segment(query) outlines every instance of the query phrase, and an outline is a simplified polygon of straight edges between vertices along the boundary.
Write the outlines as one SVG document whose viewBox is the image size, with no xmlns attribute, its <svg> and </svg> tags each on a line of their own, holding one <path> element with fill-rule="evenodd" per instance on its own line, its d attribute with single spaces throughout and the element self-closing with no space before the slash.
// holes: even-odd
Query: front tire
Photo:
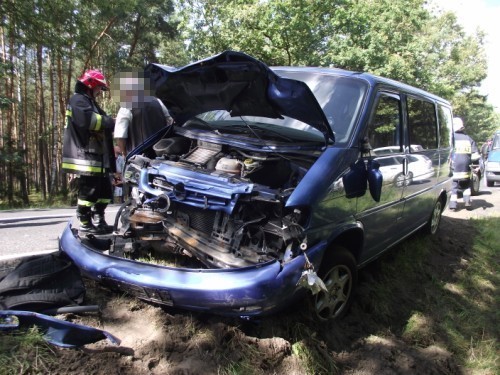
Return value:
<svg viewBox="0 0 500 375">
<path fill-rule="evenodd" d="M 319 275 L 325 284 L 328 292 L 321 291 L 314 296 L 314 307 L 317 317 L 321 320 L 332 320 L 341 318 L 347 313 L 352 303 L 354 291 L 356 286 L 358 273 L 356 261 L 351 252 L 341 246 L 336 246 L 330 254 L 326 254 L 320 269 Z"/>
<path fill-rule="evenodd" d="M 494 185 L 494 181 L 492 181 L 486 180 L 487 187 L 493 187 Z"/>
</svg>

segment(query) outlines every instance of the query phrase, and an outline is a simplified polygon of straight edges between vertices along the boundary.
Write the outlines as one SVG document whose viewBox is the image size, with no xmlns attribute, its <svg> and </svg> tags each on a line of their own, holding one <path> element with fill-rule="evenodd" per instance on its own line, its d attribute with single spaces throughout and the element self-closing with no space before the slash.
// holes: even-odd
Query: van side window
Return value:
<svg viewBox="0 0 500 375">
<path fill-rule="evenodd" d="M 369 123 L 367 137 L 373 151 L 376 155 L 380 155 L 401 152 L 401 109 L 399 97 L 388 94 L 380 94 L 378 97 L 378 102 L 372 115 Z"/>
<path fill-rule="evenodd" d="M 438 145 L 437 120 L 435 107 L 434 103 L 413 97 L 407 97 L 408 119 L 408 128 L 410 144 L 413 145 L 420 145 L 424 149 L 437 149 Z"/>
<path fill-rule="evenodd" d="M 452 144 L 452 136 L 451 132 L 452 126 L 452 113 L 450 108 L 442 106 L 443 105 L 438 105 L 439 134 L 439 148 L 450 148 Z"/>
</svg>

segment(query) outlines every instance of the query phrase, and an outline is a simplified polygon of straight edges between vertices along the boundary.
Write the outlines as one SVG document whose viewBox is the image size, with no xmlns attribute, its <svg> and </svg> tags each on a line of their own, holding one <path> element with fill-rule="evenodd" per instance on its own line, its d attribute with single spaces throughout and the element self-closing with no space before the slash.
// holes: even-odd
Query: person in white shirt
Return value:
<svg viewBox="0 0 500 375">
<path fill-rule="evenodd" d="M 166 126 L 170 126 L 173 122 L 173 118 L 170 115 L 169 111 L 161 100 L 149 94 L 149 88 L 145 79 L 137 72 L 120 73 L 116 79 L 119 93 L 114 90 L 114 96 L 119 98 L 121 108 L 118 111 L 115 123 L 114 136 L 116 143 L 125 155 L 131 151 L 143 142 L 150 136 Z"/>
</svg>

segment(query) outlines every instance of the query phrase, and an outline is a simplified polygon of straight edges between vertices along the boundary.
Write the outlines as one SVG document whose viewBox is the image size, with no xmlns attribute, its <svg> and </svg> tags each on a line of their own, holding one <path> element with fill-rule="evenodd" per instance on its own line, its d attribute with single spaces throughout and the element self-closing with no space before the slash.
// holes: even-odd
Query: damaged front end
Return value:
<svg viewBox="0 0 500 375">
<path fill-rule="evenodd" d="M 185 145 L 175 151 L 156 148 L 156 158 L 138 154 L 127 161 L 124 178 L 129 191 L 129 200 L 121 206 L 116 219 L 114 234 L 110 240 L 85 237 L 79 239 L 76 230 L 67 229 L 61 239 L 61 247 L 75 262 L 85 274 L 115 288 L 130 292 L 140 298 L 167 305 L 228 315 L 249 316 L 262 314 L 282 307 L 308 289 L 314 293 L 325 288 L 314 269 L 320 262 L 327 243 L 321 241 L 309 249 L 305 229 L 309 220 L 307 208 L 286 206 L 289 199 L 313 162 L 315 157 L 276 157 L 266 153 L 238 150 L 231 146 L 173 137 L 168 143 Z"/>
<path fill-rule="evenodd" d="M 125 174 L 125 180 L 131 188 L 130 200 L 122 209 L 118 235 L 126 240 L 125 250 L 178 254 L 196 258 L 205 268 L 230 268 L 251 266 L 274 260 L 285 261 L 297 255 L 297 250 L 306 245 L 306 237 L 302 226 L 307 216 L 298 208 L 290 209 L 285 206 L 287 199 L 293 191 L 294 185 L 305 171 L 300 165 L 292 166 L 277 159 L 273 160 L 263 155 L 247 155 L 241 158 L 229 156 L 221 150 L 217 153 L 212 152 L 215 145 L 199 145 L 175 162 L 170 153 L 167 158 L 149 159 L 142 156 L 135 156 L 129 161 Z M 277 176 L 277 168 L 288 169 L 287 176 Z M 264 179 L 272 179 L 271 184 L 262 185 Z M 270 186 L 278 182 L 282 185 L 278 189 Z M 120 240 L 112 251 L 118 251 Z"/>
</svg>

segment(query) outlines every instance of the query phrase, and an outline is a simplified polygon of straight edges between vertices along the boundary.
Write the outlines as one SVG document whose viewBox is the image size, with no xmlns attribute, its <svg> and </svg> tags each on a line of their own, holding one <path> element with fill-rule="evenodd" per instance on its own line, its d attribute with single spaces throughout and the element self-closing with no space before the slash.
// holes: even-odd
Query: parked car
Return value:
<svg viewBox="0 0 500 375">
<path fill-rule="evenodd" d="M 377 155 L 394 154 L 401 153 L 402 151 L 402 147 L 400 146 L 389 146 L 385 147 L 381 147 L 373 150 L 373 152 Z M 412 153 L 424 150 L 422 146 L 420 145 L 410 145 L 409 148 Z"/>
<path fill-rule="evenodd" d="M 170 306 L 231 316 L 249 317 L 272 313 L 312 294 L 315 313 L 321 319 L 335 319 L 346 313 L 352 301 L 359 269 L 421 228 L 434 235 L 437 231 L 451 188 L 449 160 L 453 140 L 451 131 L 452 111 L 447 101 L 416 88 L 372 75 L 325 68 L 297 67 L 269 67 L 246 54 L 228 51 L 179 69 L 153 64 L 146 67 L 158 97 L 167 105 L 176 122 L 154 135 L 127 156 L 124 178 L 130 197 L 119 211 L 111 238 L 78 235 L 78 230 L 69 224 L 61 236 L 60 247 L 87 276 L 109 286 L 135 294 L 142 299 Z M 398 170 L 409 176 L 414 157 L 433 168 L 419 184 L 395 185 L 381 174 L 373 150 L 382 147 L 400 147 Z M 422 146 L 419 156 L 410 152 L 410 140 Z"/>
<path fill-rule="evenodd" d="M 500 182 L 500 132 L 496 132 L 494 136 L 488 153 L 488 157 L 485 166 L 485 173 L 486 183 L 488 187 L 493 187 L 496 182 Z"/>
<path fill-rule="evenodd" d="M 412 183 L 424 181 L 433 177 L 435 173 L 432 162 L 427 156 L 415 154 L 407 155 L 401 154 L 375 158 L 375 159 L 380 165 L 379 169 L 383 176 L 384 180 L 391 181 L 398 187 L 406 186 Z M 403 172 L 403 162 L 407 162 L 407 174 Z"/>
</svg>

